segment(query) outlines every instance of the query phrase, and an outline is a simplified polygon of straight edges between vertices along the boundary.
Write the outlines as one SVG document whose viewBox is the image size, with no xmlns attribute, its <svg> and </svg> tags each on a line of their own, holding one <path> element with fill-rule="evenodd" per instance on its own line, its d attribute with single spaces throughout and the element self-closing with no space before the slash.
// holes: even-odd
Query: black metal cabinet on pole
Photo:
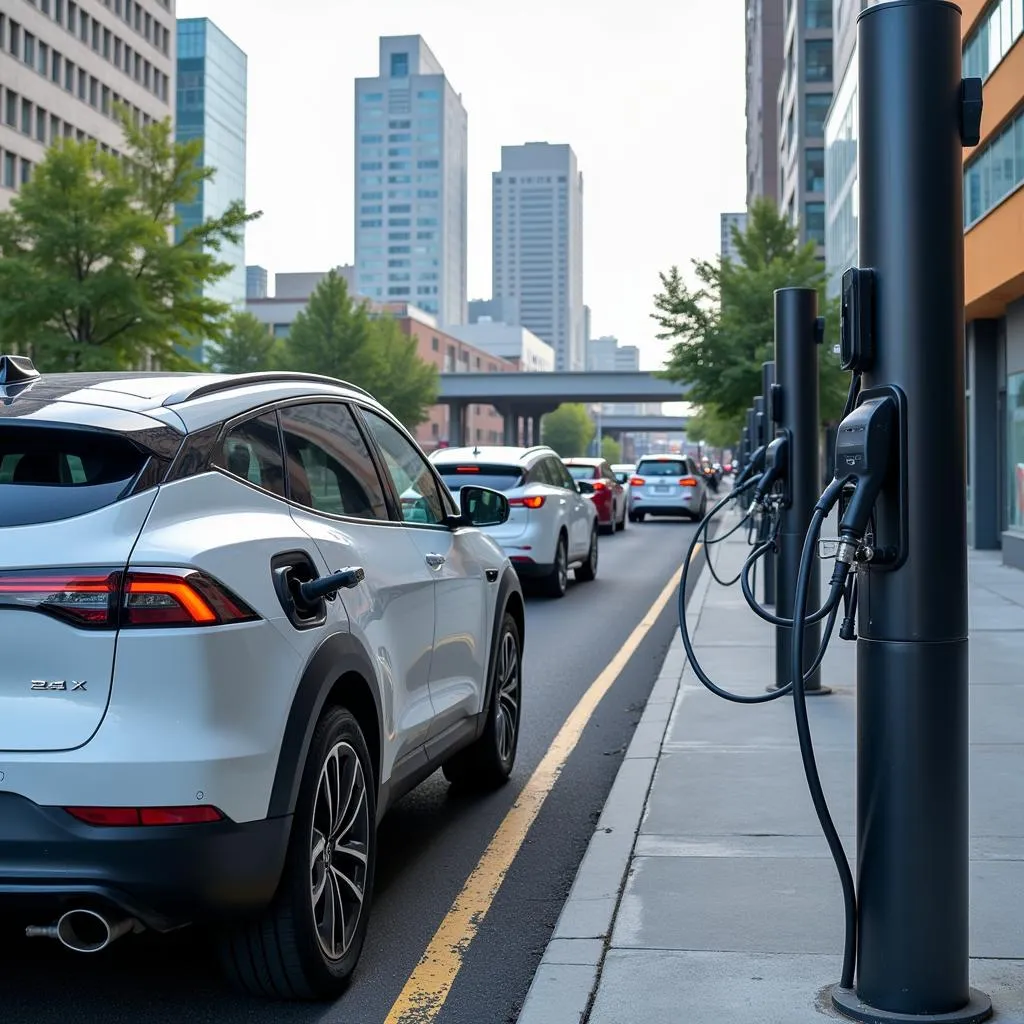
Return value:
<svg viewBox="0 0 1024 1024">
<path fill-rule="evenodd" d="M 964 302 L 963 147 L 975 143 L 973 122 L 980 112 L 963 101 L 961 10 L 945 0 L 901 0 L 867 8 L 858 16 L 859 112 L 860 264 L 874 274 L 874 356 L 863 375 L 863 388 L 892 388 L 902 397 L 900 473 L 893 474 L 876 503 L 875 550 L 894 544 L 902 553 L 890 566 L 869 563 L 858 572 L 857 719 L 858 966 L 855 992 L 834 988 L 832 1001 L 846 1016 L 863 1021 L 903 1020 L 973 1022 L 988 1019 L 992 1003 L 969 985 L 969 900 L 968 639 Z"/>
<path fill-rule="evenodd" d="M 774 292 L 776 392 L 772 405 L 778 428 L 789 438 L 787 500 L 782 509 L 778 542 L 776 615 L 792 620 L 802 547 L 820 491 L 818 438 L 819 408 L 818 352 L 820 335 L 818 329 L 818 295 L 814 288 L 785 288 Z M 779 626 L 776 630 L 776 688 L 791 682 L 792 628 Z M 804 632 L 804 670 L 812 666 L 821 642 L 821 623 L 807 625 Z M 832 691 L 821 685 L 820 668 L 804 682 L 807 695 L 826 695 Z M 815 597 L 814 606 L 821 591 L 820 564 L 817 559 L 813 562 L 809 591 Z"/>
</svg>

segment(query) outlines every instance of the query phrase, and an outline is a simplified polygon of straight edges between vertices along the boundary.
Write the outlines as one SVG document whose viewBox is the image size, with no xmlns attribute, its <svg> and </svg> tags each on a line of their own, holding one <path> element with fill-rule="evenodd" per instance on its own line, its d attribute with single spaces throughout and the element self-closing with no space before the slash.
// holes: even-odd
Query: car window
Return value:
<svg viewBox="0 0 1024 1024">
<path fill-rule="evenodd" d="M 578 489 L 573 478 L 561 460 L 557 458 L 550 458 L 545 461 L 549 464 L 549 471 L 551 474 L 555 485 L 574 492 L 578 492 Z"/>
<path fill-rule="evenodd" d="M 539 484 L 547 486 L 561 486 L 560 482 L 556 483 L 549 469 L 547 459 L 539 459 L 527 472 L 524 479 L 524 485 L 535 484 Z"/>
<path fill-rule="evenodd" d="M 570 476 L 575 480 L 589 480 L 593 479 L 599 475 L 597 468 L 590 465 L 580 465 L 570 465 L 566 467 Z"/>
<path fill-rule="evenodd" d="M 484 464 L 469 462 L 465 463 L 435 463 L 435 468 L 451 491 L 456 491 L 466 485 L 473 485 L 501 491 L 509 491 L 521 485 L 523 478 L 522 468 L 515 465 Z"/>
<path fill-rule="evenodd" d="M 423 524 L 438 524 L 444 521 L 447 513 L 443 497 L 426 459 L 406 437 L 390 423 L 373 412 L 363 409 L 362 414 L 370 432 L 378 444 L 400 500 L 403 519 L 407 522 Z"/>
<path fill-rule="evenodd" d="M 3 421 L 0 427 L 0 527 L 53 522 L 85 514 L 107 506 L 119 500 L 147 462 L 146 454 L 125 438 L 117 434 L 82 429 L 41 427 L 32 424 Z"/>
<path fill-rule="evenodd" d="M 645 477 L 680 477 L 688 474 L 685 461 L 665 460 L 653 460 L 649 462 L 641 462 L 637 468 L 637 475 Z"/>
<path fill-rule="evenodd" d="M 624 484 L 630 479 L 630 474 L 625 472 L 619 471 L 614 474 L 619 483 Z"/>
<path fill-rule="evenodd" d="M 276 413 L 270 413 L 246 421 L 231 429 L 213 455 L 213 464 L 255 485 L 282 497 L 285 493 L 284 478 L 284 463 Z"/>
<path fill-rule="evenodd" d="M 344 404 L 324 402 L 290 406 L 281 410 L 280 415 L 286 450 L 289 494 L 293 501 L 320 512 L 371 520 L 387 520 L 388 516 L 382 486 L 368 448 L 348 407 Z"/>
</svg>

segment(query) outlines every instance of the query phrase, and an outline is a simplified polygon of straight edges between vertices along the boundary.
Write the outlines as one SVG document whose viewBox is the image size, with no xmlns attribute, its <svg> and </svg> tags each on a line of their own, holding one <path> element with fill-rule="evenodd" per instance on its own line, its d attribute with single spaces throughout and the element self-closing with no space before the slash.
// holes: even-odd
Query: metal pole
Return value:
<svg viewBox="0 0 1024 1024">
<path fill-rule="evenodd" d="M 969 986 L 969 899 L 968 638 L 964 304 L 963 149 L 974 119 L 962 99 L 961 9 L 943 0 L 903 0 L 867 8 L 859 16 L 859 116 L 860 260 L 875 273 L 875 357 L 863 378 L 864 388 L 895 387 L 903 394 L 901 472 L 892 474 L 875 507 L 875 551 L 895 543 L 906 557 L 887 566 L 868 563 L 858 577 L 860 620 L 857 650 L 857 768 L 858 971 L 855 992 L 833 988 L 833 1002 L 842 1013 L 857 1020 L 978 1022 L 992 1014 L 990 998 Z M 936 500 L 935 482 L 942 481 L 942 500 Z M 907 528 L 901 535 L 898 509 Z"/>
<path fill-rule="evenodd" d="M 813 288 L 784 288 L 774 292 L 775 338 L 775 374 L 779 389 L 776 416 L 779 429 L 789 436 L 787 479 L 789 504 L 782 509 L 778 545 L 776 615 L 788 619 L 792 618 L 802 547 L 820 491 L 818 449 L 819 399 L 818 368 L 818 295 Z M 792 628 L 778 626 L 776 630 L 776 687 L 787 685 L 791 674 Z M 804 633 L 804 668 L 811 669 L 821 642 L 821 623 L 806 626 Z M 828 695 L 832 690 L 821 685 L 820 668 L 804 682 L 806 695 Z M 815 608 L 820 602 L 820 561 L 814 560 L 809 590 Z"/>
<path fill-rule="evenodd" d="M 775 556 L 770 550 L 761 559 L 761 574 L 763 581 L 763 603 L 767 606 L 774 606 L 776 599 Z M 755 398 L 754 407 L 758 433 L 758 446 L 767 445 L 774 435 L 767 412 L 767 390 Z M 762 544 L 768 540 L 771 529 L 771 522 L 767 516 L 761 516 L 759 528 L 759 539 Z"/>
<path fill-rule="evenodd" d="M 775 382 L 775 362 L 761 362 L 761 392 L 763 399 L 763 427 L 764 439 L 762 443 L 767 444 L 775 439 L 775 425 L 772 420 L 771 413 L 771 394 L 772 386 Z M 776 601 L 778 568 L 775 562 L 775 555 L 774 551 L 769 551 L 760 562 L 764 570 L 765 588 L 765 604 L 774 605 Z"/>
<path fill-rule="evenodd" d="M 741 432 L 741 438 L 739 448 L 739 469 L 741 473 L 746 467 L 749 461 L 750 453 L 750 446 L 749 427 L 744 425 Z"/>
</svg>

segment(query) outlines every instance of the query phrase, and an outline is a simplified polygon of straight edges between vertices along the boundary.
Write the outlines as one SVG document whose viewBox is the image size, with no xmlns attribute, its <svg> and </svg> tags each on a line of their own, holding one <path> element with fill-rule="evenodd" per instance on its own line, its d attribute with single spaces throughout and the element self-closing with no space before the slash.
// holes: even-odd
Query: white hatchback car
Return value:
<svg viewBox="0 0 1024 1024">
<path fill-rule="evenodd" d="M 373 888 L 378 822 L 390 805 L 440 767 L 452 783 L 483 788 L 501 785 L 511 773 L 519 738 L 524 611 L 520 582 L 500 547 L 478 527 L 504 523 L 509 503 L 496 491 L 467 486 L 457 504 L 407 432 L 365 392 L 330 378 L 284 373 L 238 375 L 110 373 L 39 375 L 23 357 L 0 357 L 0 614 L 4 639 L 0 678 L 0 914 L 32 922 L 26 934 L 56 939 L 73 950 L 96 952 L 132 930 L 167 931 L 191 922 L 216 925 L 227 975 L 250 994 L 293 999 L 333 997 L 345 986 L 361 953 Z M 399 497 L 412 487 L 420 500 L 405 509 Z"/>
<path fill-rule="evenodd" d="M 594 503 L 584 496 L 558 455 L 546 445 L 523 448 L 497 446 L 487 447 L 438 449 L 430 455 L 431 461 L 453 493 L 470 484 L 500 490 L 507 496 L 511 511 L 507 522 L 486 530 L 499 543 L 522 578 L 539 581 L 547 595 L 558 598 L 565 595 L 569 569 L 573 567 L 577 581 L 588 582 L 596 578 L 598 563 L 598 514 Z"/>
</svg>

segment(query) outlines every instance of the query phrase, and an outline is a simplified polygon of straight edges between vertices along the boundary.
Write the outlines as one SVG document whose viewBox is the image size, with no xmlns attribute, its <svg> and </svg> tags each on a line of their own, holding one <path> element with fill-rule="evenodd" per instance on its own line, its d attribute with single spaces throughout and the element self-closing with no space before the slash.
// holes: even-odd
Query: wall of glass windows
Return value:
<svg viewBox="0 0 1024 1024">
<path fill-rule="evenodd" d="M 859 196 L 857 170 L 858 126 L 857 89 L 858 63 L 855 51 L 840 85 L 825 128 L 825 256 L 828 279 L 827 292 L 830 297 L 840 294 L 842 275 L 847 268 L 857 264 L 859 247 Z"/>
<path fill-rule="evenodd" d="M 1024 184 L 1024 106 L 1007 124 L 965 167 L 964 198 L 964 225 L 968 228 L 987 214 L 1010 194 Z"/>
<path fill-rule="evenodd" d="M 967 39 L 963 54 L 963 73 L 965 77 L 987 78 L 1024 32 L 1024 0 L 994 0 L 980 19 L 977 26 Z"/>
</svg>

